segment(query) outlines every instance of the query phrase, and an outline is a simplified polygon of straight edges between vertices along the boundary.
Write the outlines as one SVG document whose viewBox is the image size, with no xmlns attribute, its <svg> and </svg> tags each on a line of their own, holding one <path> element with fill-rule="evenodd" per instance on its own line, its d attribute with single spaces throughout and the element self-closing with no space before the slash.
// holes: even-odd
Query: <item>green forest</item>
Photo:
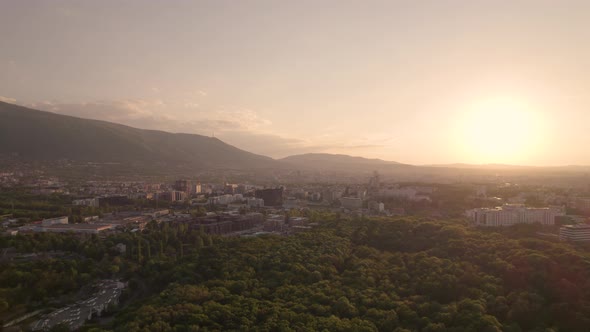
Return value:
<svg viewBox="0 0 590 332">
<path fill-rule="evenodd" d="M 74 243 L 53 236 L 53 243 L 39 239 L 27 246 L 57 246 L 64 250 L 75 250 L 87 257 L 72 266 L 37 266 L 49 275 L 34 287 L 63 288 L 72 287 L 94 277 L 121 277 L 130 281 L 130 293 L 141 292 L 140 296 L 118 308 L 113 321 L 107 326 L 90 325 L 86 330 L 133 331 L 467 331 L 588 331 L 590 327 L 590 256 L 589 249 L 535 236 L 541 226 L 525 225 L 498 230 L 483 230 L 470 227 L 460 220 L 445 221 L 415 218 L 377 219 L 342 219 L 326 213 L 319 226 L 310 231 L 286 237 L 268 235 L 257 237 L 210 237 L 201 232 L 187 231 L 185 225 L 152 225 L 141 235 L 122 234 L 115 238 Z M 128 253 L 120 256 L 108 248 L 120 241 L 129 244 Z M 19 282 L 4 271 L 0 275 L 1 284 Z M 52 284 L 52 276 L 69 278 L 67 282 Z M 32 300 L 40 301 L 46 294 L 30 294 Z"/>
</svg>

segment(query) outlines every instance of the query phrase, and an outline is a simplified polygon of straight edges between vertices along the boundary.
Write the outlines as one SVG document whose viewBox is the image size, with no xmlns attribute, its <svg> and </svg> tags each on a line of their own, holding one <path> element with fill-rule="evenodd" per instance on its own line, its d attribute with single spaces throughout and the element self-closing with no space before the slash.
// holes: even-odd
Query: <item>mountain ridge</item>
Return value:
<svg viewBox="0 0 590 332">
<path fill-rule="evenodd" d="M 82 161 L 115 162 L 159 162 L 163 160 L 206 168 L 230 168 L 238 166 L 242 168 L 261 168 L 274 167 L 277 163 L 274 159 L 242 150 L 228 144 L 216 138 L 193 134 L 173 133 L 157 130 L 141 129 L 100 120 L 86 119 L 32 109 L 0 101 L 0 153 L 17 154 L 23 159 L 42 160 L 68 159 Z"/>
<path fill-rule="evenodd" d="M 219 140 L 218 138 L 186 133 L 172 133 L 160 130 L 134 128 L 130 126 L 99 120 L 82 118 L 33 109 L 0 101 L 0 154 L 15 154 L 25 160 L 47 160 L 70 159 L 75 161 L 133 163 L 161 163 L 175 164 L 202 169 L 275 169 L 330 170 L 354 172 L 380 170 L 389 171 L 394 170 L 438 172 L 444 169 L 494 171 L 542 170 L 551 171 L 563 170 L 582 172 L 590 171 L 590 166 L 580 165 L 554 166 L 529 166 L 494 164 L 484 164 L 480 165 L 460 163 L 424 165 L 413 165 L 373 158 L 368 158 L 343 154 L 317 153 L 306 153 L 275 159 L 243 150 Z"/>
</svg>

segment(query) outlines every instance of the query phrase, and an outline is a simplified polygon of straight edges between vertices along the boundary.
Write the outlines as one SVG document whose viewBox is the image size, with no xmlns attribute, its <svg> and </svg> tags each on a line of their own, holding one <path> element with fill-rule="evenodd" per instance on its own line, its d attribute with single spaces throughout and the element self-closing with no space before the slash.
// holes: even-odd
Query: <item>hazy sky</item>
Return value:
<svg viewBox="0 0 590 332">
<path fill-rule="evenodd" d="M 0 0 L 0 99 L 55 112 L 112 121 L 138 127 L 213 135 L 247 150 L 275 157 L 307 152 L 327 152 L 351 154 L 419 164 L 464 162 L 475 163 L 505 163 L 541 165 L 590 164 L 590 1 L 495 0 L 369 1 L 246 1 L 56 1 Z"/>
</svg>

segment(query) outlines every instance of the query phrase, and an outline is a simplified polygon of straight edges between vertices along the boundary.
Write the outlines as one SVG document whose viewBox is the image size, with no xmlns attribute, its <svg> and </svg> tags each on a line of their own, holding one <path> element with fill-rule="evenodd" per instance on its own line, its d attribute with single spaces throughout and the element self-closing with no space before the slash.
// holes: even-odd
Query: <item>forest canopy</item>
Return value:
<svg viewBox="0 0 590 332">
<path fill-rule="evenodd" d="M 534 225 L 497 232 L 471 228 L 459 221 L 437 221 L 406 218 L 393 220 L 337 220 L 323 223 L 312 231 L 288 237 L 268 236 L 253 238 L 215 238 L 215 244 L 185 256 L 165 270 L 155 261 L 144 262 L 145 268 L 159 274 L 158 281 L 162 291 L 119 313 L 112 327 L 115 331 L 214 331 L 218 330 L 307 331 L 587 331 L 590 326 L 590 257 L 586 250 L 555 241 L 535 238 Z"/>
</svg>

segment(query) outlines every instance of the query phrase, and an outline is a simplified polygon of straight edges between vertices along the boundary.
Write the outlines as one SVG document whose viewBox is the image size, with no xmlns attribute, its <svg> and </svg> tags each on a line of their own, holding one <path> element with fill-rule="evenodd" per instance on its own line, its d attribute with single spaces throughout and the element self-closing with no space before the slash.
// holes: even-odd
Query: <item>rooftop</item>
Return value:
<svg viewBox="0 0 590 332">
<path fill-rule="evenodd" d="M 92 230 L 96 230 L 108 228 L 112 227 L 112 225 L 108 224 L 54 224 L 56 225 L 52 225 L 44 226 L 44 228 L 53 229 L 79 229 Z"/>
<path fill-rule="evenodd" d="M 590 229 L 590 224 L 577 224 L 575 225 L 568 225 L 562 226 L 562 228 L 575 229 Z"/>
</svg>

